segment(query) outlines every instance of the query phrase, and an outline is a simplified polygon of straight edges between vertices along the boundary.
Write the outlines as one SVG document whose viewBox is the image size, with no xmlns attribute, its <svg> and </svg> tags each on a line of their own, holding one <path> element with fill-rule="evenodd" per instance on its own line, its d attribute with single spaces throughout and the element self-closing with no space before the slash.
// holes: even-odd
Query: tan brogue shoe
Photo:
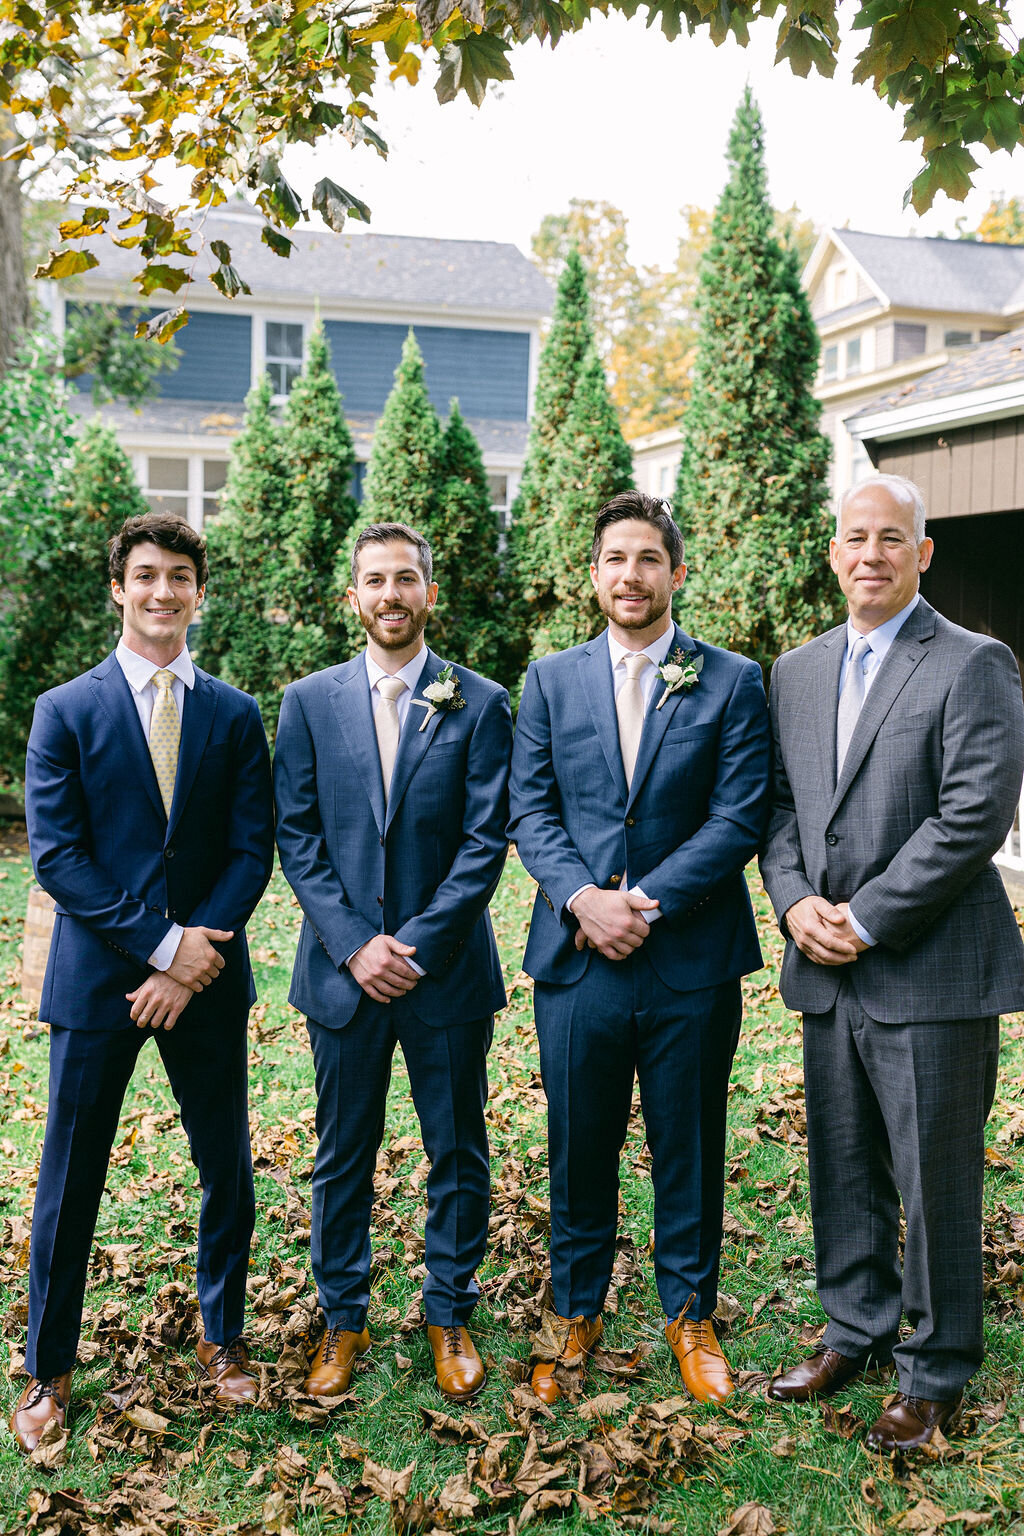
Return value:
<svg viewBox="0 0 1024 1536">
<path fill-rule="evenodd" d="M 533 1370 L 531 1384 L 534 1394 L 546 1404 L 552 1404 L 560 1398 L 562 1390 L 555 1373 L 557 1365 L 570 1369 L 577 1368 L 581 1370 L 585 1367 L 586 1359 L 603 1334 L 603 1320 L 600 1316 L 590 1319 L 581 1316 L 571 1319 L 558 1319 L 559 1323 L 569 1328 L 565 1346 L 556 1361 L 538 1363 Z"/>
<path fill-rule="evenodd" d="M 254 1404 L 258 1395 L 260 1385 L 251 1370 L 248 1350 L 243 1338 L 239 1336 L 220 1346 L 204 1338 L 196 1345 L 196 1355 L 203 1373 L 216 1387 L 216 1399 L 222 1407 L 235 1407 Z"/>
<path fill-rule="evenodd" d="M 325 1329 L 310 1364 L 310 1369 L 302 1389 L 309 1395 L 331 1397 L 340 1395 L 348 1390 L 356 1360 L 369 1350 L 371 1341 L 366 1327 L 360 1332 L 342 1329 Z"/>
<path fill-rule="evenodd" d="M 465 1326 L 442 1326 L 428 1325 L 427 1333 L 434 1357 L 437 1385 L 444 1395 L 456 1401 L 462 1401 L 472 1397 L 483 1387 L 486 1377 L 484 1366 Z"/>
<path fill-rule="evenodd" d="M 866 1443 L 871 1449 L 887 1452 L 917 1449 L 929 1443 L 937 1430 L 954 1430 L 959 1420 L 962 1404 L 962 1394 L 951 1400 L 930 1400 L 899 1393 L 867 1432 Z"/>
<path fill-rule="evenodd" d="M 701 1402 L 723 1403 L 731 1397 L 736 1387 L 731 1370 L 718 1342 L 711 1317 L 696 1322 L 681 1316 L 665 1326 L 666 1337 L 679 1364 L 684 1385 L 693 1397 Z"/>
<path fill-rule="evenodd" d="M 69 1371 L 59 1376 L 41 1380 L 30 1378 L 19 1399 L 10 1419 L 10 1427 L 20 1450 L 29 1454 L 34 1451 L 48 1422 L 55 1418 L 61 1427 L 65 1426 L 73 1373 Z"/>
</svg>

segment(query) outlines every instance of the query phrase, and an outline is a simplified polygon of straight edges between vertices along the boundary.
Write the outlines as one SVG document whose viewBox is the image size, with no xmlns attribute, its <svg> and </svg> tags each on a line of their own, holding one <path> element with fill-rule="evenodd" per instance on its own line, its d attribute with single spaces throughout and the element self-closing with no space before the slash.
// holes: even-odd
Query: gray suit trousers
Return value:
<svg viewBox="0 0 1024 1536">
<path fill-rule="evenodd" d="M 982 1198 L 985 1123 L 994 1097 L 998 1058 L 997 1017 L 912 1024 L 880 1024 L 863 1012 L 849 979 L 844 977 L 834 1009 L 804 1016 L 804 1059 L 810 1182 L 818 1294 L 829 1320 L 823 1343 L 847 1356 L 894 1357 L 902 1393 L 945 1401 L 957 1395 L 983 1359 L 982 1298 Z M 902 1275 L 898 1247 L 901 1196 L 907 1225 Z M 899 1341 L 901 1312 L 913 1331 Z"/>
</svg>

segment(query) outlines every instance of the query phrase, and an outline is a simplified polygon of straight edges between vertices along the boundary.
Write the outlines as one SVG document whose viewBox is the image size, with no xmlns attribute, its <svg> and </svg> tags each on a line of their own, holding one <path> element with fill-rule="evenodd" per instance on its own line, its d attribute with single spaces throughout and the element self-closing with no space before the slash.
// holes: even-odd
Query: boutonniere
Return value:
<svg viewBox="0 0 1024 1536">
<path fill-rule="evenodd" d="M 410 701 L 427 712 L 419 729 L 421 733 L 436 712 L 451 712 L 463 709 L 466 702 L 461 693 L 459 679 L 454 673 L 453 665 L 449 664 L 440 671 L 435 681 L 427 685 L 423 691 L 423 697 Z"/>
<path fill-rule="evenodd" d="M 678 647 L 657 670 L 665 688 L 655 708 L 660 709 L 670 695 L 681 689 L 689 690 L 697 684 L 704 664 L 703 652 L 686 652 Z"/>
</svg>

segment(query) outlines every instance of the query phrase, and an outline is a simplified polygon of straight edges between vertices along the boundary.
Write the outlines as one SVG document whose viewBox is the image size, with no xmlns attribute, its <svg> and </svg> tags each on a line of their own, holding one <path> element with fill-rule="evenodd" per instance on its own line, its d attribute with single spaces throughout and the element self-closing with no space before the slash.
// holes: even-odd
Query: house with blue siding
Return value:
<svg viewBox="0 0 1024 1536">
<path fill-rule="evenodd" d="M 95 244 L 101 265 L 76 280 L 51 286 L 51 308 L 58 333 L 71 305 L 111 303 L 123 310 L 126 323 L 185 302 L 191 320 L 174 338 L 182 356 L 176 370 L 158 376 L 159 391 L 137 411 L 118 403 L 99 408 L 130 456 L 150 505 L 183 514 L 199 529 L 218 512 L 232 439 L 242 424 L 244 396 L 261 373 L 268 372 L 280 403 L 301 369 L 307 337 L 317 315 L 323 321 L 358 460 L 356 492 L 360 492 L 374 428 L 388 396 L 407 331 L 412 326 L 423 354 L 427 387 L 442 418 L 454 396 L 481 445 L 497 515 L 506 520 L 523 466 L 542 326 L 553 300 L 548 282 L 516 247 L 509 244 L 382 235 L 357 229 L 345 234 L 299 227 L 289 233 L 295 246 L 289 259 L 277 258 L 261 240 L 264 219 L 247 204 L 234 204 L 208 216 L 194 283 L 164 303 L 133 300 L 132 276 L 138 265 L 138 255 L 107 240 Z M 223 240 L 253 293 L 228 301 L 205 279 L 217 264 L 207 251 L 212 241 Z M 82 379 L 74 403 L 79 416 L 94 414 L 88 380 Z"/>
</svg>

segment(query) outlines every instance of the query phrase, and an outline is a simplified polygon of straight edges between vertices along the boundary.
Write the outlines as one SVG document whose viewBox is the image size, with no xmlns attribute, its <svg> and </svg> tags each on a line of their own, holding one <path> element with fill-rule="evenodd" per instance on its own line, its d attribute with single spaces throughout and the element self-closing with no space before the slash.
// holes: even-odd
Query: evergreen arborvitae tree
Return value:
<svg viewBox="0 0 1024 1536">
<path fill-rule="evenodd" d="M 302 673 L 303 638 L 293 559 L 288 548 L 292 505 L 290 475 L 281 429 L 274 414 L 270 380 L 265 374 L 248 394 L 243 427 L 233 445 L 221 516 L 208 529 L 210 576 L 197 649 L 201 663 L 228 682 L 255 695 L 268 733 L 272 738 L 285 685 Z"/>
<path fill-rule="evenodd" d="M 442 428 L 426 388 L 423 359 L 413 331 L 408 331 L 393 386 L 375 430 L 367 473 L 365 493 L 359 516 L 346 539 L 337 562 L 335 584 L 340 595 L 350 583 L 351 552 L 360 531 L 374 522 L 403 522 L 432 541 L 440 484 L 442 445 Z M 362 644 L 363 632 L 356 616 L 346 608 L 350 648 Z"/>
<path fill-rule="evenodd" d="M 435 652 L 505 683 L 503 669 L 506 628 L 499 610 L 498 523 L 479 446 L 460 412 L 457 400 L 453 400 L 443 439 L 437 510 L 429 535 L 434 554 L 435 575 L 439 583 L 439 598 L 431 616 L 428 637 Z"/>
<path fill-rule="evenodd" d="M 120 615 L 110 601 L 106 543 L 126 518 L 143 514 L 149 509 L 135 480 L 131 465 L 109 428 L 94 420 L 85 426 L 73 449 L 65 492 L 53 508 L 55 515 L 15 581 L 5 590 L 0 663 L 0 739 L 3 743 L 1 768 L 19 778 L 24 770 L 24 756 L 36 695 L 96 665 L 115 646 L 121 628 Z"/>
<path fill-rule="evenodd" d="M 772 236 L 772 210 L 767 196 L 761 115 L 748 87 L 737 110 L 729 142 L 729 179 L 716 210 L 698 289 L 699 341 L 690 403 L 683 422 L 683 454 L 677 482 L 676 512 L 687 539 L 688 577 L 682 601 L 691 626 L 703 639 L 745 652 L 766 667 L 783 650 L 800 643 L 835 620 L 835 583 L 826 561 L 828 442 L 819 430 L 820 406 L 811 393 L 820 346 L 792 251 L 782 248 Z"/>
<path fill-rule="evenodd" d="M 290 650 L 296 677 L 346 659 L 347 642 L 342 601 L 326 573 L 330 573 L 359 509 L 351 492 L 356 452 L 342 412 L 341 398 L 330 365 L 330 351 L 322 326 L 318 321 L 310 336 L 303 372 L 293 385 L 285 409 L 283 433 L 285 457 L 289 472 L 291 501 L 286 547 L 291 563 L 291 586 L 295 616 Z"/>
<path fill-rule="evenodd" d="M 505 574 L 507 594 L 506 617 L 517 643 L 520 667 L 531 653 L 531 632 L 553 602 L 552 555 L 548 537 L 556 449 L 588 350 L 594 345 L 586 271 L 575 247 L 569 252 L 559 280 L 550 330 L 540 357 L 532 418 L 522 478 L 513 507 Z"/>
<path fill-rule="evenodd" d="M 591 345 L 583 361 L 573 398 L 556 444 L 548 479 L 550 497 L 546 538 L 550 600 L 544 604 L 535 604 L 530 636 L 530 655 L 532 659 L 589 640 L 605 623 L 588 573 L 594 515 L 610 497 L 632 488 L 632 455 L 623 437 L 596 349 Z"/>
</svg>

